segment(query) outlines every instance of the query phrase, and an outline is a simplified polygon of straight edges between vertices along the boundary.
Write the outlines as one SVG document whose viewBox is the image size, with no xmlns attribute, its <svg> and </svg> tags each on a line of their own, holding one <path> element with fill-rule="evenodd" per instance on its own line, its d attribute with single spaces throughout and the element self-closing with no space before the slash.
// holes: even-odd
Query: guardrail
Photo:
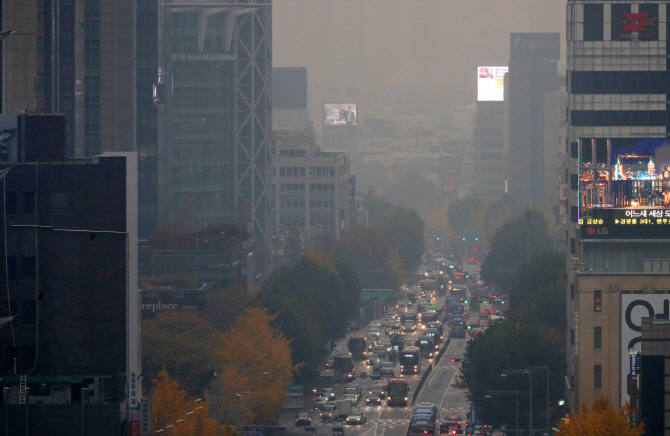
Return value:
<svg viewBox="0 0 670 436">
<path fill-rule="evenodd" d="M 438 363 L 439 360 L 442 356 L 448 347 L 451 341 L 451 338 L 448 338 L 431 364 L 427 368 L 417 386 L 412 397 L 411 403 L 413 407 L 419 395 L 421 389 L 424 383 L 427 378 L 431 373 L 433 368 L 433 365 Z"/>
</svg>

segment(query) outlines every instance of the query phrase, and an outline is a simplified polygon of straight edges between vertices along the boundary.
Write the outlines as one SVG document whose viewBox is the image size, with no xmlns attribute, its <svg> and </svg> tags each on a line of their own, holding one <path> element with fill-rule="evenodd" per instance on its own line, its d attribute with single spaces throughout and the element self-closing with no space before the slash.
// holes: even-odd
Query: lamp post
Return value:
<svg viewBox="0 0 670 436">
<path fill-rule="evenodd" d="M 549 369 L 547 365 L 542 367 L 528 367 L 523 370 L 504 370 L 500 377 L 505 377 L 509 374 L 529 374 L 529 436 L 534 433 L 533 429 L 532 402 L 532 371 L 546 371 L 547 388 L 546 401 L 546 431 L 549 435 L 550 428 L 549 397 L 550 399 L 549 390 Z"/>
<path fill-rule="evenodd" d="M 246 388 L 240 388 L 240 372 L 251 372 L 260 373 L 263 375 L 270 375 L 265 369 L 261 368 L 248 367 L 234 366 L 224 366 L 223 369 L 237 369 L 237 388 L 222 388 L 225 390 L 243 390 L 243 393 L 248 394 L 251 392 Z M 237 400 L 237 404 L 235 416 L 236 426 L 235 424 L 236 431 L 239 435 L 240 417 L 240 407 L 239 407 L 241 395 L 238 393 L 236 393 Z"/>
<path fill-rule="evenodd" d="M 519 426 L 519 410 L 518 395 L 518 391 L 489 391 L 489 393 L 484 397 L 491 400 L 493 394 L 494 395 L 513 395 L 515 396 L 516 408 L 516 427 L 515 432 L 518 436 L 520 431 Z"/>
<path fill-rule="evenodd" d="M 500 377 L 507 377 L 508 374 L 529 374 L 529 421 L 528 425 L 529 431 L 529 436 L 532 436 L 533 432 L 533 423 L 532 400 L 532 372 L 527 369 L 525 370 L 504 370 Z"/>
</svg>

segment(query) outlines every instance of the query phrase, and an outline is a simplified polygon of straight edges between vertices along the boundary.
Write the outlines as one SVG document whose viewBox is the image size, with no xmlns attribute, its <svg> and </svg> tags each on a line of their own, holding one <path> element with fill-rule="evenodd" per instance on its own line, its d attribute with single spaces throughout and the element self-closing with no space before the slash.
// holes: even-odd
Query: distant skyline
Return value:
<svg viewBox="0 0 670 436">
<path fill-rule="evenodd" d="M 508 65 L 510 32 L 561 32 L 561 56 L 565 59 L 565 0 L 475 0 L 459 2 L 448 0 L 276 0 L 273 5 L 273 65 L 280 67 L 307 67 L 309 84 L 328 82 L 353 84 L 362 88 L 367 86 L 408 87 L 426 88 L 436 86 L 447 94 L 476 97 L 476 67 L 484 65 Z"/>
</svg>

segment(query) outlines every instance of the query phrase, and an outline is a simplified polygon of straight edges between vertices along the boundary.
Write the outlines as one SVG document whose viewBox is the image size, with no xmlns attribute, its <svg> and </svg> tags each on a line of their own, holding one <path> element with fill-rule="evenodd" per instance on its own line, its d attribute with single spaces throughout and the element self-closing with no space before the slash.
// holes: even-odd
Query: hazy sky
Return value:
<svg viewBox="0 0 670 436">
<path fill-rule="evenodd" d="M 273 65 L 282 67 L 293 66 L 307 67 L 309 84 L 320 82 L 353 82 L 361 86 L 370 85 L 404 86 L 421 85 L 439 86 L 447 89 L 468 87 L 475 96 L 475 67 L 479 65 L 507 65 L 509 57 L 509 33 L 514 32 L 561 32 L 564 38 L 566 0 L 277 0 L 273 1 Z"/>
</svg>

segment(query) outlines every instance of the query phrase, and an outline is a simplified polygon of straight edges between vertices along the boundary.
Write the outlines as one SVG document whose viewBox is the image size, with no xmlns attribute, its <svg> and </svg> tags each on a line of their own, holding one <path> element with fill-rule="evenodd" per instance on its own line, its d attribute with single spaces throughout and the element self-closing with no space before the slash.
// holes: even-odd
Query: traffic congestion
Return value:
<svg viewBox="0 0 670 436">
<path fill-rule="evenodd" d="M 484 331 L 493 319 L 504 316 L 504 300 L 489 295 L 489 288 L 479 280 L 477 264 L 471 271 L 437 253 L 417 271 L 415 280 L 402 289 L 398 300 L 385 306 L 377 318 L 350 330 L 336 345 L 321 367 L 319 381 L 313 388 L 305 409 L 296 414 L 294 428 L 304 426 L 307 431 L 344 433 L 357 435 L 392 436 L 454 434 L 493 435 L 492 431 L 473 414 L 473 408 L 467 398 L 467 388 L 461 374 L 461 366 L 467 358 L 465 351 L 467 341 Z"/>
</svg>

